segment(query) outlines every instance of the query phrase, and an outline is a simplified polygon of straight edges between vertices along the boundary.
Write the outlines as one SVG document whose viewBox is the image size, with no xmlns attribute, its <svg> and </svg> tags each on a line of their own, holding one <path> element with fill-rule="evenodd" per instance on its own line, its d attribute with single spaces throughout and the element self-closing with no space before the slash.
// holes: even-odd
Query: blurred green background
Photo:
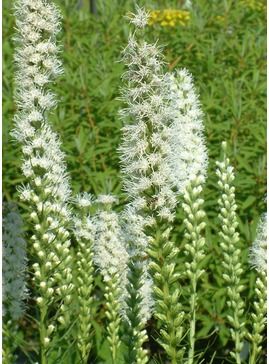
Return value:
<svg viewBox="0 0 269 364">
<path fill-rule="evenodd" d="M 245 267 L 244 275 L 246 307 L 250 309 L 255 276 L 248 264 L 248 249 L 255 237 L 256 226 L 261 213 L 265 211 L 266 163 L 266 2 L 258 0 L 202 0 L 186 1 L 165 0 L 161 1 L 138 1 L 138 5 L 144 5 L 149 11 L 160 10 L 166 17 L 159 21 L 153 19 L 147 30 L 147 41 L 162 44 L 166 63 L 169 70 L 185 67 L 193 74 L 195 84 L 199 93 L 203 111 L 210 162 L 205 190 L 205 208 L 208 216 L 206 274 L 200 285 L 200 301 L 198 330 L 200 339 L 197 345 L 198 351 L 206 348 L 205 363 L 216 354 L 213 363 L 222 363 L 229 350 L 229 334 L 226 323 L 224 284 L 220 273 L 221 252 L 218 246 L 217 232 L 219 228 L 217 216 L 217 203 L 218 193 L 215 174 L 215 161 L 220 155 L 220 145 L 223 140 L 228 141 L 230 158 L 236 172 L 236 190 L 241 238 L 242 260 Z M 86 191 L 95 193 L 110 192 L 122 195 L 117 148 L 120 141 L 122 124 L 117 114 L 122 103 L 119 99 L 123 66 L 120 62 L 121 52 L 128 39 L 129 25 L 124 16 L 130 11 L 134 11 L 135 0 L 96 0 L 97 15 L 89 12 L 89 1 L 57 0 L 63 14 L 63 30 L 60 36 L 62 45 L 62 56 L 65 74 L 52 86 L 60 103 L 50 119 L 54 129 L 59 133 L 71 176 L 73 192 Z M 13 96 L 13 51 L 14 19 L 12 15 L 12 1 L 3 0 L 3 199 L 18 202 L 16 187 L 25 181 L 20 171 L 21 158 L 20 147 L 12 141 L 10 134 L 15 107 Z M 180 246 L 184 246 L 182 220 L 183 214 L 179 206 L 173 240 Z M 183 9 L 189 13 L 189 19 L 173 24 L 173 11 Z M 162 358 L 162 352 L 152 340 L 149 344 L 156 363 Z M 187 293 L 183 288 L 182 301 L 188 310 Z M 104 351 L 97 342 L 94 356 Z M 154 332 L 155 322 L 149 322 L 148 332 Z M 98 330 L 103 330 L 103 322 L 97 322 Z M 184 259 L 183 253 L 178 262 Z"/>
</svg>

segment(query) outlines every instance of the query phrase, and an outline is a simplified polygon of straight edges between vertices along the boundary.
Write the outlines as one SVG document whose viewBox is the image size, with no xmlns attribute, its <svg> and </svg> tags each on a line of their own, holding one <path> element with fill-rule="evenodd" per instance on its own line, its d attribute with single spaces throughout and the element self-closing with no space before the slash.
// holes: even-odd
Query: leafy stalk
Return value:
<svg viewBox="0 0 269 364">
<path fill-rule="evenodd" d="M 256 288 L 255 286 L 256 299 L 254 303 L 254 307 L 255 311 L 251 315 L 252 322 L 253 328 L 252 333 L 249 334 L 248 337 L 252 344 L 250 356 L 249 360 L 249 364 L 257 364 L 259 355 L 262 349 L 261 345 L 263 340 L 262 332 L 265 330 L 266 318 L 267 307 L 266 298 L 267 296 L 266 291 L 267 285 L 266 272 L 259 272 L 258 278 L 256 280 Z"/>
<path fill-rule="evenodd" d="M 176 271 L 176 265 L 175 263 L 178 250 L 174 245 L 174 243 L 168 240 L 169 229 L 163 227 L 157 229 L 149 249 L 149 253 L 152 259 L 150 266 L 152 273 L 154 284 L 153 288 L 155 301 L 155 309 L 154 313 L 156 318 L 160 321 L 161 325 L 159 343 L 165 350 L 169 356 L 172 364 L 178 363 L 182 360 L 184 352 L 180 347 L 183 331 L 182 323 L 183 319 L 183 314 L 181 305 L 179 301 L 180 294 L 179 289 L 176 284 L 179 278 L 179 274 Z M 158 226 L 162 226 L 159 222 Z"/>
<path fill-rule="evenodd" d="M 238 224 L 236 214 L 235 189 L 233 185 L 234 176 L 233 169 L 226 155 L 227 146 L 225 142 L 222 143 L 223 154 L 223 158 L 221 162 L 216 162 L 218 168 L 216 173 L 219 178 L 218 184 L 221 194 L 221 196 L 218 202 L 220 209 L 219 217 L 221 224 L 221 230 L 219 234 L 221 240 L 220 245 L 223 251 L 223 260 L 222 265 L 224 269 L 223 277 L 227 285 L 227 304 L 230 310 L 230 313 L 227 318 L 232 328 L 230 329 L 232 339 L 234 342 L 234 349 L 230 354 L 235 360 L 237 364 L 241 364 L 241 359 L 240 354 L 243 347 L 243 340 L 245 336 L 244 303 L 240 295 L 240 294 L 244 287 L 240 282 L 243 271 L 240 259 L 240 255 L 241 251 L 238 246 L 239 239 L 239 235 L 236 231 Z"/>
<path fill-rule="evenodd" d="M 105 296 L 106 300 L 106 305 L 107 309 L 106 311 L 106 315 L 109 321 L 107 329 L 108 335 L 108 339 L 110 346 L 111 353 L 112 359 L 112 364 L 118 364 L 118 350 L 121 343 L 119 335 L 120 321 L 121 321 L 119 311 L 120 313 L 120 307 L 119 298 L 120 292 L 119 281 L 119 277 L 116 273 L 107 283 Z"/>
<path fill-rule="evenodd" d="M 126 317 L 125 322 L 125 326 L 126 333 L 124 336 L 125 342 L 127 349 L 127 353 L 125 358 L 126 362 L 133 364 L 138 363 L 142 364 L 146 364 L 149 360 L 147 350 L 143 349 L 143 345 L 148 339 L 146 331 L 144 327 L 144 322 L 141 318 L 141 307 L 143 300 L 140 292 L 143 285 L 143 266 L 137 262 L 134 256 L 132 260 L 131 258 L 128 265 L 129 269 L 126 300 L 126 308 L 125 313 Z"/>
<path fill-rule="evenodd" d="M 255 312 L 251 313 L 252 325 L 252 332 L 248 334 L 248 338 L 252 344 L 249 362 L 249 364 L 257 363 L 259 355 L 262 349 L 262 343 L 263 339 L 262 332 L 264 331 L 266 322 L 267 302 L 266 303 L 267 297 L 267 241 L 267 213 L 264 213 L 261 218 L 258 227 L 257 232 L 257 236 L 251 248 L 250 257 L 250 261 L 253 266 L 257 272 L 257 276 L 256 280 L 255 291 L 256 297 L 255 295 L 254 308 Z"/>
<path fill-rule="evenodd" d="M 191 261 L 185 263 L 187 276 L 190 280 L 190 320 L 189 341 L 188 364 L 192 364 L 194 362 L 195 348 L 196 322 L 196 315 L 198 295 L 197 290 L 197 284 L 199 279 L 205 271 L 199 268 L 199 266 L 205 256 L 204 248 L 205 242 L 205 238 L 200 234 L 205 227 L 205 223 L 204 221 L 205 213 L 201 208 L 204 201 L 199 197 L 202 191 L 202 187 L 201 185 L 204 180 L 201 176 L 193 179 L 185 190 L 183 208 L 187 217 L 184 221 L 186 228 L 185 236 L 188 241 L 185 247 L 185 251 Z"/>
<path fill-rule="evenodd" d="M 92 344 L 91 339 L 91 332 L 93 313 L 93 299 L 92 294 L 94 277 L 93 254 L 93 247 L 95 231 L 95 226 L 90 215 L 92 202 L 92 196 L 85 193 L 76 197 L 77 213 L 73 218 L 74 224 L 74 234 L 77 240 L 76 257 L 76 279 L 75 288 L 78 304 L 78 318 L 77 325 L 78 333 L 76 334 L 77 338 L 77 346 L 82 363 L 87 363 Z"/>
</svg>

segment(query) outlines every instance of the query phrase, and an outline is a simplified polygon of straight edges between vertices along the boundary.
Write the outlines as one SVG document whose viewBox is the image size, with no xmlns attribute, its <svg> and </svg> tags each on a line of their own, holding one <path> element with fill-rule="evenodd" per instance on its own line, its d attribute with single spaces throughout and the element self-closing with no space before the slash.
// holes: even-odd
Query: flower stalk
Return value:
<svg viewBox="0 0 269 364">
<path fill-rule="evenodd" d="M 15 115 L 15 127 L 12 135 L 22 146 L 23 159 L 22 164 L 22 172 L 25 178 L 25 185 L 20 188 L 20 198 L 31 210 L 28 215 L 32 227 L 31 246 L 31 252 L 33 263 L 33 280 L 35 285 L 37 309 L 39 313 L 40 357 L 41 364 L 47 364 L 49 356 L 53 349 L 55 334 L 58 330 L 55 325 L 64 328 L 69 324 L 69 306 L 73 287 L 69 232 L 67 228 L 70 217 L 68 202 L 70 195 L 69 179 L 66 170 L 66 166 L 58 137 L 51 129 L 48 120 L 49 111 L 56 106 L 55 96 L 49 91 L 49 86 L 56 76 L 62 73 L 61 64 L 57 57 L 58 49 L 56 37 L 60 29 L 60 13 L 52 2 L 44 0 L 16 0 L 15 5 L 15 11 L 17 31 L 15 60 L 16 64 L 16 89 L 15 96 L 17 107 L 17 111 Z"/>
<path fill-rule="evenodd" d="M 92 345 L 91 332 L 93 316 L 93 291 L 94 279 L 93 248 L 95 233 L 95 226 L 92 220 L 91 209 L 93 202 L 92 196 L 87 194 L 77 195 L 75 202 L 77 212 L 73 219 L 74 225 L 74 233 L 77 243 L 75 263 L 76 261 L 76 279 L 75 288 L 78 304 L 78 317 L 77 326 L 78 330 L 77 339 L 77 346 L 81 362 L 87 364 L 89 355 Z"/>
<path fill-rule="evenodd" d="M 248 334 L 248 338 L 252 344 L 250 353 L 249 364 L 253 364 L 257 363 L 260 354 L 262 349 L 262 345 L 263 338 L 262 334 L 265 329 L 266 322 L 267 302 L 267 230 L 267 215 L 266 213 L 262 215 L 258 228 L 256 240 L 255 240 L 251 249 L 250 257 L 250 261 L 257 273 L 255 291 L 254 312 L 251 313 L 252 332 Z"/>
<path fill-rule="evenodd" d="M 189 182 L 191 183 L 186 188 L 183 195 L 184 199 L 183 208 L 186 215 L 184 222 L 186 228 L 185 235 L 187 242 L 184 247 L 187 257 L 189 257 L 190 261 L 185 263 L 187 277 L 190 279 L 190 320 L 189 341 L 188 364 L 193 364 L 195 355 L 196 324 L 196 315 L 198 299 L 197 286 L 199 280 L 204 272 L 204 270 L 200 268 L 200 266 L 205 256 L 204 245 L 205 247 L 205 239 L 202 235 L 202 232 L 206 225 L 204 221 L 205 213 L 202 209 L 202 206 L 204 202 L 200 197 L 202 190 L 202 184 L 204 180 L 203 176 L 198 176 Z"/>
<path fill-rule="evenodd" d="M 244 303 L 240 295 L 244 287 L 240 282 L 243 271 L 240 259 L 240 250 L 238 246 L 239 240 L 239 235 L 236 230 L 238 225 L 236 214 L 235 189 L 233 185 L 234 177 L 233 169 L 227 157 L 227 146 L 226 142 L 222 142 L 223 157 L 222 161 L 216 162 L 218 168 L 217 169 L 216 173 L 219 179 L 218 184 L 221 194 L 221 196 L 218 202 L 220 209 L 219 217 L 221 224 L 221 230 L 219 234 L 221 242 L 220 243 L 223 253 L 223 260 L 222 265 L 224 269 L 223 278 L 227 285 L 227 294 L 228 298 L 227 303 L 231 313 L 227 316 L 228 321 L 232 328 L 230 330 L 232 339 L 234 342 L 234 350 L 230 353 L 237 364 L 241 364 L 242 360 L 240 354 L 243 347 L 243 340 L 245 336 L 244 307 Z"/>
<path fill-rule="evenodd" d="M 125 288 L 127 271 L 128 255 L 124 245 L 123 237 L 117 213 L 112 210 L 112 206 L 118 201 L 113 196 L 107 195 L 99 195 L 96 200 L 97 210 L 94 221 L 96 229 L 94 248 L 94 261 L 96 265 L 100 270 L 101 274 L 106 285 L 105 291 L 106 305 L 106 314 L 108 321 L 107 333 L 109 342 L 112 362 L 114 364 L 118 363 L 119 359 L 119 349 L 121 344 L 121 340 L 119 335 L 121 319 L 120 314 L 120 299 L 122 292 Z"/>
<path fill-rule="evenodd" d="M 147 350 L 143 347 L 148 338 L 145 326 L 147 321 L 151 316 L 154 304 L 152 296 L 152 280 L 149 274 L 148 259 L 146 255 L 145 249 L 148 243 L 148 239 L 143 230 L 148 223 L 147 219 L 143 219 L 137 212 L 135 204 L 127 204 L 121 216 L 121 222 L 124 240 L 126 245 L 129 256 L 127 281 L 126 288 L 121 298 L 122 311 L 125 325 L 125 332 L 124 339 L 127 347 L 126 362 L 131 363 L 147 363 L 149 359 Z"/>
<path fill-rule="evenodd" d="M 170 226 L 174 220 L 178 194 L 182 194 L 191 174 L 205 169 L 207 158 L 202 136 L 203 128 L 198 100 L 194 91 L 190 75 L 183 69 L 177 76 L 164 74 L 162 57 L 158 48 L 144 41 L 144 29 L 148 21 L 148 15 L 143 9 L 137 8 L 137 13 L 130 16 L 130 22 L 135 25 L 135 32 L 129 36 L 128 44 L 123 53 L 123 60 L 128 69 L 122 77 L 127 82 L 122 94 L 126 107 L 121 113 L 125 123 L 123 130 L 123 140 L 120 148 L 122 167 L 124 175 L 124 185 L 132 205 L 136 206 L 136 213 L 148 222 L 142 227 L 148 239 L 146 245 L 137 256 L 150 256 L 149 265 L 154 284 L 154 298 L 156 302 L 154 313 L 161 325 L 159 341 L 174 364 L 181 359 L 183 355 L 180 345 L 182 334 L 182 329 L 181 325 L 183 316 L 179 299 L 179 290 L 175 282 L 179 279 L 175 262 L 178 250 L 174 243 L 169 241 Z"/>
</svg>

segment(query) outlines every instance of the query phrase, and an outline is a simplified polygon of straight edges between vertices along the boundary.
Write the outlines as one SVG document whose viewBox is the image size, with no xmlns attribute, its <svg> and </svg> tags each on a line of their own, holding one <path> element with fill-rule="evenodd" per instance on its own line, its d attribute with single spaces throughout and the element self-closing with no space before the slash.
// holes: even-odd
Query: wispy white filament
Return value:
<svg viewBox="0 0 269 364">
<path fill-rule="evenodd" d="M 267 270 L 267 213 L 264 213 L 261 218 L 257 229 L 257 236 L 254 242 L 250 252 L 250 257 L 251 263 L 255 268 L 257 270 L 262 272 L 266 272 Z"/>
</svg>

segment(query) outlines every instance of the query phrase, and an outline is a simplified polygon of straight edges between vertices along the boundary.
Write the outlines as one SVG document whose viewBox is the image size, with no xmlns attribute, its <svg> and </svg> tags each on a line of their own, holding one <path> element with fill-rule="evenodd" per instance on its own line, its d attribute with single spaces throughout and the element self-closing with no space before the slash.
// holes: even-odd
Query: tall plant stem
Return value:
<svg viewBox="0 0 269 364">
<path fill-rule="evenodd" d="M 190 346 L 188 354 L 188 364 L 193 364 L 194 358 L 195 348 L 195 344 L 196 324 L 196 301 L 197 303 L 196 296 L 197 296 L 196 291 L 196 275 L 193 277 L 192 286 L 191 305 L 191 316 L 190 325 L 189 340 Z"/>
<path fill-rule="evenodd" d="M 140 257 L 132 257 L 129 262 L 129 268 L 128 283 L 127 287 L 128 295 L 126 300 L 127 306 L 126 314 L 127 318 L 125 325 L 125 343 L 127 348 L 127 352 L 125 358 L 126 363 L 134 364 L 138 362 L 142 364 L 146 364 L 149 360 L 147 351 L 143 347 L 144 342 L 149 340 L 145 328 L 145 323 L 141 319 L 141 307 L 142 303 L 141 288 L 143 284 L 142 280 L 143 272 L 143 268 L 139 265 Z"/>
<path fill-rule="evenodd" d="M 186 187 L 184 193 L 184 200 L 183 207 L 185 214 L 184 225 L 186 226 L 185 235 L 187 242 L 185 245 L 185 254 L 189 257 L 189 261 L 185 263 L 187 277 L 189 278 L 190 282 L 190 322 L 189 339 L 188 364 L 193 364 L 194 360 L 195 350 L 196 321 L 197 299 L 197 282 L 205 270 L 199 268 L 199 265 L 205 256 L 204 248 L 205 240 L 201 233 L 205 226 L 206 225 L 204 221 L 205 213 L 202 209 L 203 202 L 205 201 L 199 197 L 202 191 L 202 184 L 205 179 L 201 176 L 196 176 Z"/>
<path fill-rule="evenodd" d="M 46 349 L 46 341 L 47 333 L 45 323 L 46 322 L 47 308 L 44 306 L 43 305 L 40 309 L 40 321 L 39 325 L 40 339 L 40 348 L 41 364 L 47 364 Z"/>
<path fill-rule="evenodd" d="M 264 338 L 263 333 L 266 324 L 267 300 L 267 295 L 266 288 L 267 286 L 266 271 L 258 271 L 258 276 L 256 280 L 256 284 L 255 291 L 256 295 L 254 303 L 254 311 L 251 315 L 252 321 L 252 332 L 248 336 L 252 345 L 251 346 L 251 352 L 249 360 L 249 364 L 256 364 L 258 361 L 258 356 L 260 355 L 262 348 L 262 343 Z"/>
<path fill-rule="evenodd" d="M 183 356 L 183 352 L 180 347 L 179 347 L 183 332 L 182 325 L 183 314 L 179 302 L 179 290 L 175 285 L 179 278 L 179 274 L 175 272 L 175 260 L 178 250 L 173 243 L 168 240 L 168 230 L 161 229 L 157 231 L 153 242 L 150 248 L 149 253 L 153 261 L 150 265 L 154 282 L 154 292 L 156 305 L 155 314 L 156 318 L 160 321 L 161 325 L 159 344 L 163 347 L 170 359 L 172 364 L 176 364 L 179 363 Z"/>
<path fill-rule="evenodd" d="M 227 149 L 227 144 L 224 142 L 222 143 L 223 155 L 222 161 L 217 163 L 218 168 L 216 172 L 219 179 L 218 183 L 221 194 L 220 198 L 218 202 L 220 209 L 219 217 L 221 224 L 221 230 L 219 234 L 221 240 L 220 244 L 223 254 L 222 268 L 223 266 L 223 277 L 227 286 L 227 305 L 230 310 L 230 314 L 226 316 L 231 327 L 231 337 L 234 342 L 234 350 L 230 352 L 231 355 L 237 364 L 241 364 L 240 354 L 243 348 L 244 339 L 246 334 L 244 316 L 244 302 L 241 296 L 241 293 L 244 287 L 241 283 L 241 277 L 243 270 L 240 258 L 241 250 L 238 245 L 239 243 L 239 234 L 236 230 L 238 225 L 236 213 L 237 206 L 235 200 L 235 189 L 233 185 L 234 178 L 233 168 L 230 164 L 230 162 L 226 155 Z"/>
<path fill-rule="evenodd" d="M 120 346 L 121 342 L 119 336 L 120 321 L 120 317 L 119 313 L 120 307 L 118 299 L 120 291 L 118 284 L 119 277 L 116 273 L 107 283 L 105 297 L 107 301 L 107 308 L 106 315 L 109 320 L 109 324 L 107 329 L 108 333 L 108 341 L 109 341 L 112 360 L 112 364 L 118 364 L 118 350 Z"/>
</svg>

